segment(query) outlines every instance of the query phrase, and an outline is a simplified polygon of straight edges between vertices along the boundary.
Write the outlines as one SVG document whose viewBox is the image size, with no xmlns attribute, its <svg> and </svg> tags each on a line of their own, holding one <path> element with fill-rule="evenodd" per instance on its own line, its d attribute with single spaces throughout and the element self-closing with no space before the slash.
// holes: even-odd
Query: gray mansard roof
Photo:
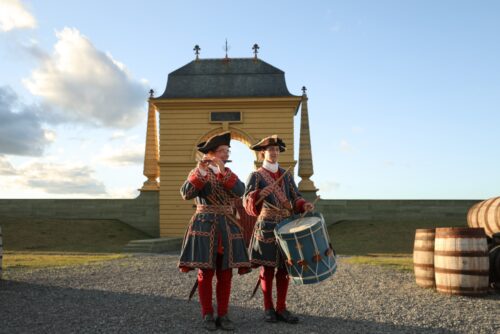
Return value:
<svg viewBox="0 0 500 334">
<path fill-rule="evenodd" d="M 165 92 L 156 99 L 187 98 L 211 98 L 234 97 L 282 97 L 295 96 L 289 93 L 287 88 L 283 71 L 259 59 L 255 60 L 252 58 L 241 58 L 231 59 L 226 60 L 224 59 L 201 59 L 191 62 L 169 74 Z"/>
</svg>

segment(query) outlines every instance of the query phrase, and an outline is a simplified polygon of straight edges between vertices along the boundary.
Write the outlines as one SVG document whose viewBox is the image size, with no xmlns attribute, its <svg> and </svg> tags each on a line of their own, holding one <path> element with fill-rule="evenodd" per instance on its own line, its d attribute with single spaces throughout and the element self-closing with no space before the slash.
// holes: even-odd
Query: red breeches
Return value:
<svg viewBox="0 0 500 334">
<path fill-rule="evenodd" d="M 275 276 L 275 267 L 262 266 L 260 274 L 261 286 L 263 292 L 264 300 L 264 306 L 265 310 L 269 309 L 274 308 L 272 293 L 274 275 L 276 278 L 277 298 L 276 305 L 276 310 L 279 314 L 286 309 L 286 299 L 289 282 L 288 274 L 285 268 L 278 268 Z"/>
<path fill-rule="evenodd" d="M 218 316 L 223 316 L 227 314 L 231 288 L 232 274 L 232 269 L 222 270 L 222 255 L 218 254 L 216 262 L 216 270 L 210 269 L 199 269 L 198 274 L 198 285 L 199 299 L 202 311 L 202 316 L 209 314 L 213 314 L 212 297 L 213 294 L 212 289 L 212 284 L 214 273 L 216 274 L 217 279 L 216 288 L 217 310 Z"/>
</svg>

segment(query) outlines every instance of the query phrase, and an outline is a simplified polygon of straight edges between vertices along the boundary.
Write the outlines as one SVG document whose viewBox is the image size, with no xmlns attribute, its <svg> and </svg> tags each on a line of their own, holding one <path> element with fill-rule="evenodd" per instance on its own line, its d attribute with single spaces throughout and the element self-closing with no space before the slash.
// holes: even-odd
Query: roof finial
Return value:
<svg viewBox="0 0 500 334">
<path fill-rule="evenodd" d="M 256 43 L 255 43 L 252 48 L 253 51 L 254 49 L 254 60 L 257 60 L 258 49 L 260 49 L 259 45 Z"/>
<path fill-rule="evenodd" d="M 303 95 L 306 95 L 307 88 L 304 86 L 302 87 Z"/>
<path fill-rule="evenodd" d="M 196 61 L 199 60 L 199 55 L 201 48 L 200 49 L 199 45 L 195 45 L 193 49 L 195 51 L 196 59 L 195 59 Z"/>
<path fill-rule="evenodd" d="M 230 58 L 229 60 L 228 53 L 229 48 L 230 50 L 230 45 L 228 45 L 227 38 L 225 40 L 225 46 L 224 44 L 223 49 L 225 52 L 225 56 L 222 60 L 222 62 L 226 64 L 226 65 L 229 64 Z"/>
<path fill-rule="evenodd" d="M 230 46 L 228 46 L 227 37 L 225 40 L 225 48 L 224 46 L 225 54 L 225 58 L 228 59 L 228 51 L 230 48 Z"/>
<path fill-rule="evenodd" d="M 150 98 L 153 98 L 154 96 L 154 90 L 152 89 L 149 90 Z"/>
</svg>

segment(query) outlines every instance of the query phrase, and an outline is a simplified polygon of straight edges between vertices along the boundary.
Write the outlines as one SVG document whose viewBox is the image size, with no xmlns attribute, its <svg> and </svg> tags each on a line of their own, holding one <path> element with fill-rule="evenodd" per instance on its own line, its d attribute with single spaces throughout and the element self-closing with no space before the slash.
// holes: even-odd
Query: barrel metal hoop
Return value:
<svg viewBox="0 0 500 334">
<path fill-rule="evenodd" d="M 488 252 L 487 250 L 483 251 L 451 251 L 439 250 L 435 250 L 433 255 L 441 256 L 462 257 L 484 257 L 488 256 Z"/>
<path fill-rule="evenodd" d="M 425 268 L 434 269 L 434 264 L 426 264 L 414 263 L 414 267 L 423 268 Z"/>
<path fill-rule="evenodd" d="M 419 251 L 430 252 L 434 252 L 434 248 L 432 247 L 433 248 L 423 247 L 414 247 L 414 251 Z"/>
<path fill-rule="evenodd" d="M 452 274 L 468 275 L 479 276 L 489 276 L 489 270 L 471 270 L 451 269 L 446 268 L 434 267 L 435 273 Z"/>
</svg>

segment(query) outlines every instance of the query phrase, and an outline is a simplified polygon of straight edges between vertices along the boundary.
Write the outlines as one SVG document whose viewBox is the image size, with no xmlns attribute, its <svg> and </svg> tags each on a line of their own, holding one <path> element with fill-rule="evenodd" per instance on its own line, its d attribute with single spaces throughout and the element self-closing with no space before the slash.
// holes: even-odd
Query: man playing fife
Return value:
<svg viewBox="0 0 500 334">
<path fill-rule="evenodd" d="M 277 223 L 288 217 L 293 213 L 298 213 L 314 210 L 314 205 L 304 200 L 299 192 L 291 174 L 287 173 L 280 179 L 286 171 L 278 165 L 278 159 L 281 152 L 285 151 L 286 145 L 276 134 L 265 138 L 250 148 L 258 152 L 263 160 L 263 166 L 249 176 L 243 200 L 247 214 L 258 216 L 249 248 L 250 260 L 253 267 L 262 266 L 260 273 L 260 282 L 264 298 L 265 320 L 269 322 L 282 321 L 288 323 L 296 323 L 300 320 L 286 309 L 286 299 L 289 282 L 289 278 L 285 266 L 285 260 L 281 253 L 273 231 Z M 273 279 L 275 275 L 275 268 L 277 268 L 276 275 L 277 301 L 275 310 L 272 294 Z"/>
<path fill-rule="evenodd" d="M 215 330 L 219 327 L 224 330 L 234 330 L 234 325 L 227 315 L 231 289 L 232 273 L 232 268 L 238 268 L 238 272 L 242 274 L 250 271 L 250 265 L 241 229 L 234 215 L 233 201 L 244 193 L 244 185 L 232 171 L 224 165 L 230 155 L 230 133 L 226 132 L 212 137 L 205 142 L 198 144 L 198 150 L 204 154 L 203 158 L 191 172 L 181 188 L 182 197 L 186 200 L 195 199 L 196 205 L 196 211 L 189 224 L 184 238 L 178 266 L 183 273 L 197 268 L 199 269 L 197 278 L 199 290 L 199 297 L 202 313 L 204 329 Z M 214 320 L 212 301 L 212 281 L 215 272 L 217 279 L 216 289 L 217 309 L 218 318 Z"/>
</svg>

